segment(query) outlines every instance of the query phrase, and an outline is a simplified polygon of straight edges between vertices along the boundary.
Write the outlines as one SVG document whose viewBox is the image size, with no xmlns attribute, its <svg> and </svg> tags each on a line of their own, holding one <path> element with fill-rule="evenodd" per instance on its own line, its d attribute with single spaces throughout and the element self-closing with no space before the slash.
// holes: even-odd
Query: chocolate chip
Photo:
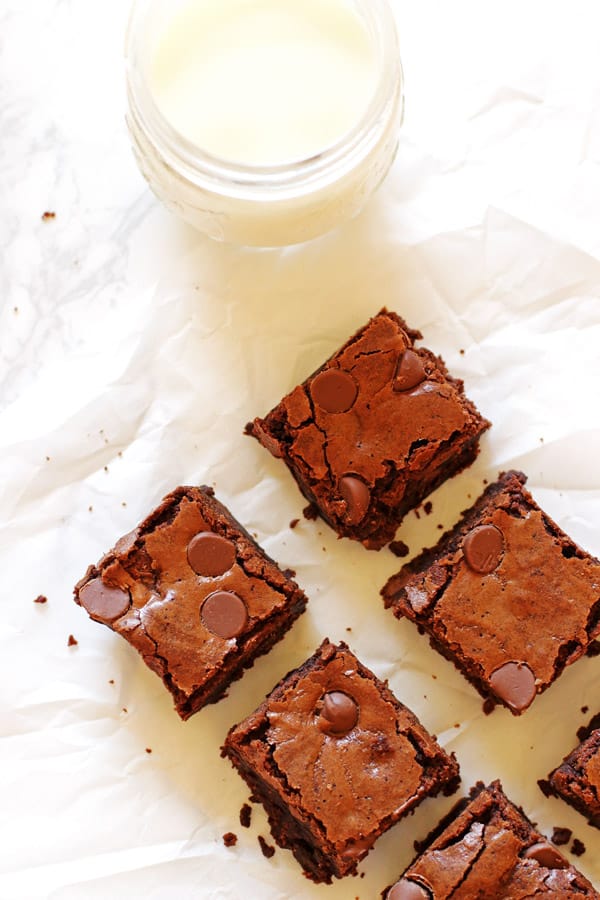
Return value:
<svg viewBox="0 0 600 900">
<path fill-rule="evenodd" d="M 224 639 L 229 639 L 239 636 L 247 625 L 248 615 L 246 607 L 242 599 L 234 592 L 217 591 L 207 597 L 203 604 L 201 612 L 201 619 L 204 626 L 215 635 Z"/>
<path fill-rule="evenodd" d="M 586 853 L 586 848 L 582 841 L 577 838 L 576 837 L 573 841 L 571 848 L 571 853 L 576 856 L 579 857 Z"/>
<path fill-rule="evenodd" d="M 190 542 L 187 549 L 187 558 L 192 569 L 199 575 L 209 577 L 218 577 L 231 569 L 235 562 L 236 556 L 236 547 L 230 540 L 212 532 L 200 532 Z"/>
<path fill-rule="evenodd" d="M 314 379 L 311 386 L 311 393 L 314 401 L 324 412 L 335 413 L 342 413 L 348 411 L 353 405 L 359 392 L 352 376 L 343 370 L 335 368 L 330 368 L 318 374 Z"/>
<path fill-rule="evenodd" d="M 391 542 L 389 546 L 390 551 L 396 556 L 400 558 L 403 558 L 409 555 L 410 550 L 406 543 L 400 540 L 396 540 Z"/>
<path fill-rule="evenodd" d="M 350 475 L 346 475 L 339 480 L 339 491 L 342 498 L 346 503 L 346 510 L 345 519 L 350 524 L 358 524 L 364 517 L 370 504 L 370 491 L 366 484 L 358 478 Z"/>
<path fill-rule="evenodd" d="M 107 585 L 98 577 L 87 583 L 79 592 L 79 601 L 92 618 L 108 621 L 113 621 L 122 616 L 128 609 L 130 605 L 130 598 L 127 592 L 119 588 L 115 588 Z"/>
<path fill-rule="evenodd" d="M 416 883 L 405 879 L 400 879 L 390 890 L 387 895 L 386 900 L 429 900 L 430 896 L 428 891 Z"/>
<path fill-rule="evenodd" d="M 345 735 L 354 728 L 358 720 L 359 711 L 356 702 L 345 693 L 337 691 L 325 693 L 319 721 L 319 728 L 326 733 L 338 736 Z"/>
<path fill-rule="evenodd" d="M 490 684 L 496 695 L 517 712 L 522 712 L 530 705 L 536 694 L 535 676 L 527 664 L 518 662 L 508 662 L 497 669 L 490 675 Z"/>
<path fill-rule="evenodd" d="M 411 390 L 417 386 L 425 380 L 427 376 L 423 363 L 418 354 L 411 350 L 406 350 L 399 359 L 393 383 L 393 390 L 399 392 L 403 392 Z"/>
<path fill-rule="evenodd" d="M 469 532 L 463 542 L 463 551 L 465 560 L 470 569 L 479 574 L 488 574 L 494 571 L 500 563 L 504 550 L 504 539 L 501 531 L 493 525 L 481 525 Z"/>
<path fill-rule="evenodd" d="M 570 865 L 562 856 L 559 852 L 546 841 L 542 841 L 531 846 L 525 851 L 524 856 L 527 859 L 532 859 L 539 863 L 540 865 L 550 869 L 561 869 L 566 868 Z"/>
</svg>

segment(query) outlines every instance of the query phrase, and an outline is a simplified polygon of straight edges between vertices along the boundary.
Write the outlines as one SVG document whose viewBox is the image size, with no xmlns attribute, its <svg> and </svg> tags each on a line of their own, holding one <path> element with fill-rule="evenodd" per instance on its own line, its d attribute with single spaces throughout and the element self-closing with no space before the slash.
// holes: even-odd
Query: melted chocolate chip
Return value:
<svg viewBox="0 0 600 900">
<path fill-rule="evenodd" d="M 92 618 L 108 621 L 113 621 L 122 616 L 128 609 L 130 605 L 130 598 L 128 592 L 106 585 L 99 576 L 88 583 L 79 591 L 79 601 Z"/>
<path fill-rule="evenodd" d="M 218 591 L 207 597 L 203 604 L 201 612 L 201 619 L 204 626 L 215 635 L 224 639 L 229 639 L 239 636 L 243 631 L 247 623 L 248 615 L 246 607 L 242 599 L 234 592 Z"/>
<path fill-rule="evenodd" d="M 313 381 L 311 387 L 311 393 L 314 401 L 324 411 L 330 413 L 342 413 L 347 411 L 354 405 L 358 392 L 357 387 L 351 375 L 341 369 L 331 368 L 318 374 Z"/>
<path fill-rule="evenodd" d="M 370 504 L 370 491 L 366 484 L 358 478 L 350 475 L 346 475 L 340 479 L 339 484 L 340 495 L 346 503 L 347 507 L 345 517 L 348 524 L 358 524 L 364 517 Z"/>
<path fill-rule="evenodd" d="M 542 841 L 531 846 L 525 851 L 524 856 L 527 859 L 532 859 L 539 863 L 540 865 L 550 869 L 561 869 L 566 868 L 570 865 L 562 856 L 559 852 L 546 841 Z"/>
<path fill-rule="evenodd" d="M 235 562 L 236 556 L 236 547 L 230 540 L 212 532 L 200 532 L 190 542 L 187 549 L 188 561 L 192 569 L 199 575 L 209 577 L 218 577 L 231 569 Z"/>
<path fill-rule="evenodd" d="M 530 705 L 536 694 L 535 676 L 526 663 L 508 662 L 494 671 L 490 677 L 490 683 L 496 695 L 517 712 L 522 712 Z"/>
<path fill-rule="evenodd" d="M 427 376 L 422 360 L 417 353 L 411 350 L 406 350 L 399 359 L 393 383 L 393 390 L 397 392 L 403 392 L 411 390 L 417 386 L 425 380 Z"/>
<path fill-rule="evenodd" d="M 386 900 L 429 900 L 430 896 L 428 891 L 416 883 L 405 879 L 400 879 L 390 890 L 387 895 Z"/>
<path fill-rule="evenodd" d="M 354 728 L 358 721 L 359 710 L 355 701 L 343 692 L 334 691 L 326 693 L 323 699 L 323 705 L 319 721 L 319 728 L 327 733 L 339 736 L 346 734 Z"/>
<path fill-rule="evenodd" d="M 465 560 L 470 569 L 479 574 L 489 574 L 497 568 L 504 552 L 504 539 L 501 531 L 493 525 L 482 525 L 475 528 L 467 534 L 463 542 L 463 551 Z"/>
</svg>

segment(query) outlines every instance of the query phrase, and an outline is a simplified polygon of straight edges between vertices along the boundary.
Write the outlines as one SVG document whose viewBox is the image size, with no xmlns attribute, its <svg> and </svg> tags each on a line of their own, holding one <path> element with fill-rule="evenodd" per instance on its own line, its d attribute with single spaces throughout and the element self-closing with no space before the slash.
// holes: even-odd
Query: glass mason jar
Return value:
<svg viewBox="0 0 600 900">
<path fill-rule="evenodd" d="M 172 0 L 135 0 L 126 38 L 126 66 L 128 107 L 127 122 L 138 166 L 155 194 L 173 212 L 215 240 L 255 246 L 279 246 L 303 242 L 324 233 L 358 214 L 387 174 L 395 156 L 403 110 L 403 79 L 394 16 L 386 0 L 350 0 L 351 6 L 360 17 L 373 42 L 377 63 L 376 85 L 365 113 L 342 139 L 307 158 L 287 164 L 267 166 L 239 164 L 211 155 L 179 133 L 160 111 L 151 91 L 147 50 L 150 32 L 167 24 Z"/>
</svg>

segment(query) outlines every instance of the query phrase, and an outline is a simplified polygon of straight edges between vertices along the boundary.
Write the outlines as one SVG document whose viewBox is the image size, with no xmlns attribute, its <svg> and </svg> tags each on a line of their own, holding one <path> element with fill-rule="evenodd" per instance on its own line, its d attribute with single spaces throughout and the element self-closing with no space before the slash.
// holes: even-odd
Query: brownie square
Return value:
<svg viewBox="0 0 600 900">
<path fill-rule="evenodd" d="M 500 782 L 496 781 L 487 787 L 480 783 L 471 791 L 469 801 L 461 801 L 427 841 L 428 845 L 406 871 L 398 882 L 381 894 L 387 900 L 435 900 L 477 898 L 488 900 L 521 900 L 546 895 L 564 900 L 586 897 L 595 898 L 599 896 L 590 882 L 567 861 L 552 844 L 537 831 L 521 809 L 512 804 L 503 792 Z"/>
<path fill-rule="evenodd" d="M 450 376 L 442 359 L 425 348 L 416 349 L 414 343 L 422 334 L 409 328 L 399 316 L 384 309 L 362 328 L 318 370 L 280 402 L 265 418 L 256 418 L 245 430 L 259 440 L 274 456 L 284 459 L 302 492 L 338 535 L 358 540 L 371 549 L 379 549 L 392 539 L 402 518 L 438 486 L 473 462 L 478 452 L 480 435 L 490 426 L 464 394 L 463 382 Z"/>
<path fill-rule="evenodd" d="M 280 846 L 290 849 L 312 881 L 330 883 L 331 879 L 356 872 L 358 862 L 365 857 L 378 837 L 429 795 L 454 792 L 459 782 L 458 763 L 441 749 L 409 709 L 399 703 L 390 690 L 356 659 L 343 642 L 336 646 L 326 639 L 317 651 L 304 665 L 287 675 L 252 715 L 230 730 L 222 750 L 266 809 L 273 836 Z"/>
<path fill-rule="evenodd" d="M 515 716 L 527 709 L 537 694 L 548 688 L 567 666 L 582 656 L 600 632 L 600 562 L 579 548 L 535 502 L 524 486 L 527 477 L 513 470 L 500 476 L 434 548 L 425 550 L 388 581 L 382 592 L 386 607 L 391 607 L 396 617 L 406 616 L 429 634 L 432 645 L 453 663 L 483 695 L 505 705 Z"/>
<path fill-rule="evenodd" d="M 228 687 L 258 656 L 268 651 L 285 633 L 305 608 L 307 599 L 294 581 L 278 568 L 207 487 L 180 487 L 170 493 L 139 527 L 119 541 L 95 566 L 91 566 L 75 589 L 75 601 L 87 610 L 91 618 L 113 629 L 138 650 L 149 667 L 160 676 L 174 698 L 176 710 L 184 721 L 207 704 L 221 699 Z"/>
<path fill-rule="evenodd" d="M 563 761 L 561 765 L 549 775 L 549 785 L 552 792 L 584 815 L 593 827 L 600 828 L 600 714 L 593 718 L 588 727 L 582 729 L 578 732 L 581 742 Z"/>
</svg>

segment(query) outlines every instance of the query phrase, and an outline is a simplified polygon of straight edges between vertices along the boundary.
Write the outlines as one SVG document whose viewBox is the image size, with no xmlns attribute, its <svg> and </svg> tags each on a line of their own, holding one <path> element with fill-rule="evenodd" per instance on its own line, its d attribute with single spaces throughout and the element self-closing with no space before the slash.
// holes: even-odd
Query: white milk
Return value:
<svg viewBox="0 0 600 900">
<path fill-rule="evenodd" d="M 147 61 L 150 90 L 163 116 L 181 135 L 209 154 L 229 161 L 252 166 L 278 165 L 307 159 L 338 142 L 361 121 L 374 95 L 380 72 L 375 42 L 350 0 L 188 0 L 180 4 L 152 43 Z"/>
</svg>

